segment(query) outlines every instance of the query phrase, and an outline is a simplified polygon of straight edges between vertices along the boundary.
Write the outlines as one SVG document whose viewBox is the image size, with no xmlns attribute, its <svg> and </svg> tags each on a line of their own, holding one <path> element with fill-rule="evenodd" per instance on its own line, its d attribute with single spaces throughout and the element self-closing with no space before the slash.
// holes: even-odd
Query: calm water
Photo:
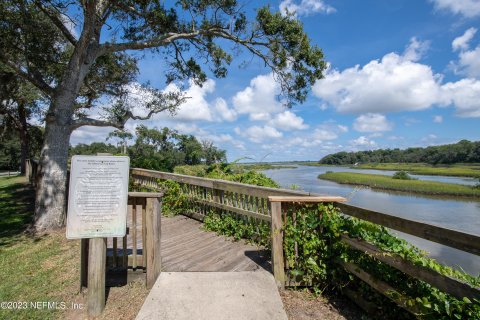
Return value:
<svg viewBox="0 0 480 320">
<path fill-rule="evenodd" d="M 319 194 L 342 196 L 347 198 L 349 204 L 402 217 L 462 231 L 480 236 L 480 199 L 445 199 L 379 191 L 374 191 L 368 188 L 361 188 L 338 184 L 334 182 L 317 179 L 318 175 L 327 171 L 348 171 L 391 175 L 395 171 L 363 170 L 351 169 L 343 167 L 325 167 L 299 166 L 295 169 L 279 169 L 262 171 L 268 176 L 276 181 L 283 187 L 287 189 L 296 184 L 301 190 Z M 480 257 L 412 236 L 400 233 L 398 234 L 420 248 L 426 250 L 430 256 L 445 264 L 462 269 L 474 275 L 480 275 Z M 467 179 L 454 177 L 414 176 L 419 178 L 426 177 L 430 180 L 457 183 Z"/>
</svg>

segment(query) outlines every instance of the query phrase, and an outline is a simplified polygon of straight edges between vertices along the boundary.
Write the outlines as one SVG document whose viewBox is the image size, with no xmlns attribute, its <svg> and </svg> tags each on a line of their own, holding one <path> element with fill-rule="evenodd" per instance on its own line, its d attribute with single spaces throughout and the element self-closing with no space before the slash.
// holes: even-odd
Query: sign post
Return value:
<svg viewBox="0 0 480 320">
<path fill-rule="evenodd" d="M 87 305 L 89 316 L 98 316 L 103 311 L 105 304 L 106 237 L 124 237 L 126 233 L 126 223 L 128 192 L 129 158 L 124 156 L 73 156 L 71 162 L 70 184 L 67 219 L 67 230 L 66 235 L 68 239 L 88 239 L 88 273 L 87 277 L 88 289 Z"/>
</svg>

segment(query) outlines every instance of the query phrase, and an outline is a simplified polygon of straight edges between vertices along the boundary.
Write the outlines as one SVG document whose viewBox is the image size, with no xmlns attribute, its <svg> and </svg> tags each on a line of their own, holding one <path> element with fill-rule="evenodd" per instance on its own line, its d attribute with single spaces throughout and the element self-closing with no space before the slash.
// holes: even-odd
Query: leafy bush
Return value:
<svg viewBox="0 0 480 320">
<path fill-rule="evenodd" d="M 399 171 L 394 174 L 393 173 L 392 179 L 407 180 L 415 180 L 405 171 Z"/>
<path fill-rule="evenodd" d="M 225 213 L 221 214 L 210 211 L 204 219 L 203 224 L 204 229 L 216 232 L 219 234 L 234 238 L 236 240 L 245 239 L 252 243 L 270 248 L 270 225 L 265 222 L 260 224 L 252 218 L 244 217 L 246 218 L 238 218 L 233 214 Z"/>
<path fill-rule="evenodd" d="M 182 166 L 176 166 L 174 169 L 174 173 L 186 175 L 201 177 L 204 177 L 206 174 L 207 165 L 184 165 Z"/>
</svg>

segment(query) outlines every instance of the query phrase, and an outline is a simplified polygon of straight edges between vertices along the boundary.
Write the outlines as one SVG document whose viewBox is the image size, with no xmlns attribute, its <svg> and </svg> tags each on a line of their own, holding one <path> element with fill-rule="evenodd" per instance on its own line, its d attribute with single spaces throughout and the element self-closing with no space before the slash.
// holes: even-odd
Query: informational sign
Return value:
<svg viewBox="0 0 480 320">
<path fill-rule="evenodd" d="M 73 156 L 71 162 L 67 220 L 67 239 L 106 237 L 123 237 L 126 233 L 126 223 L 128 192 L 129 162 L 129 157 L 123 156 Z"/>
</svg>

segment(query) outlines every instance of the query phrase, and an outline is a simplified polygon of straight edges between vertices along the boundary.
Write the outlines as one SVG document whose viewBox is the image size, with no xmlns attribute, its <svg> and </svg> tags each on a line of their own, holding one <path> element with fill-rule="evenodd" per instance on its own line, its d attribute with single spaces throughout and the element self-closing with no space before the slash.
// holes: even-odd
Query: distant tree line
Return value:
<svg viewBox="0 0 480 320">
<path fill-rule="evenodd" d="M 360 163 L 416 163 L 443 164 L 466 163 L 480 163 L 480 141 L 473 142 L 466 140 L 462 140 L 457 143 L 445 145 L 425 147 L 426 148 L 410 148 L 402 150 L 398 149 L 382 149 L 366 151 L 352 152 L 340 152 L 328 155 L 322 158 L 319 163 L 323 164 L 340 165 Z"/>
<path fill-rule="evenodd" d="M 134 144 L 126 148 L 126 139 L 132 139 L 133 135 L 123 134 L 118 132 L 110 135 L 108 139 L 113 137 L 117 139 L 117 145 L 96 142 L 89 144 L 79 144 L 69 149 L 70 156 L 75 155 L 94 155 L 99 153 L 124 154 L 125 150 L 130 158 L 131 167 L 136 167 L 148 169 L 172 172 L 175 166 L 205 164 L 209 165 L 214 163 L 226 161 L 226 151 L 218 148 L 210 141 L 199 141 L 195 136 L 182 134 L 168 128 L 159 129 L 153 128 L 148 128 L 143 125 L 139 125 L 136 130 L 136 139 Z"/>
</svg>

